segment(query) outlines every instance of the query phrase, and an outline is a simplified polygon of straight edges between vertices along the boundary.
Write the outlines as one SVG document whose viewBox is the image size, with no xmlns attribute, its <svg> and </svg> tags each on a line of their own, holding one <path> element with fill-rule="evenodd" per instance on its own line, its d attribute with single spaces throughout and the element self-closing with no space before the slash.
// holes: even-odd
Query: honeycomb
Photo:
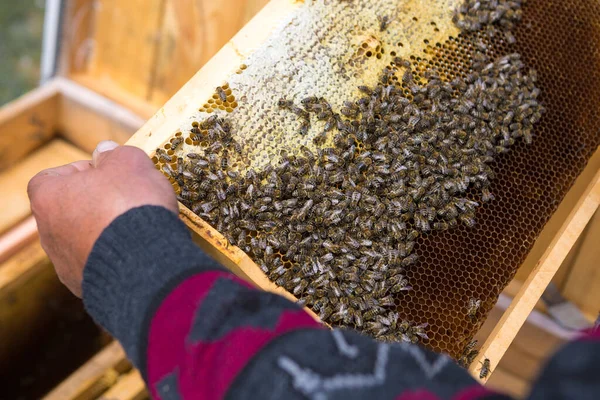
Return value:
<svg viewBox="0 0 600 400">
<path fill-rule="evenodd" d="M 365 0 L 349 2 L 331 1 L 308 1 L 281 24 L 279 29 L 238 68 L 221 87 L 227 97 L 223 103 L 218 88 L 212 98 L 201 105 L 199 113 L 182 122 L 180 130 L 163 148 L 168 156 L 208 147 L 210 143 L 198 122 L 216 114 L 225 116 L 234 128 L 235 144 L 241 147 L 230 167 L 238 171 L 261 170 L 280 161 L 283 155 L 296 153 L 303 146 L 316 152 L 315 137 L 322 134 L 323 126 L 314 123 L 305 135 L 300 135 L 298 118 L 279 109 L 276 104 L 281 97 L 299 100 L 309 96 L 324 96 L 337 110 L 345 100 L 359 97 L 358 85 L 373 85 L 382 71 L 397 55 L 411 60 L 417 72 L 423 73 L 433 65 L 445 79 L 468 75 L 473 64 L 472 53 L 477 43 L 484 42 L 491 58 L 514 52 L 520 53 L 526 65 L 537 70 L 546 114 L 535 126 L 531 146 L 517 140 L 508 153 L 500 155 L 491 165 L 495 175 L 490 188 L 496 199 L 477 207 L 475 228 L 461 225 L 446 231 L 433 231 L 417 238 L 415 250 L 420 260 L 405 272 L 413 290 L 402 294 L 397 307 L 400 318 L 420 324 L 428 322 L 426 347 L 458 357 L 479 328 L 501 292 L 524 260 L 542 229 L 600 142 L 597 112 L 600 101 L 597 45 L 600 34 L 595 23 L 600 15 L 600 4 L 591 0 L 581 0 L 564 3 L 529 0 L 524 9 L 522 22 L 514 29 L 515 43 L 506 36 L 478 32 L 460 33 L 452 22 L 452 13 L 460 1 L 435 1 L 423 6 L 417 1 L 377 0 L 377 7 Z M 482 301 L 474 316 L 468 308 L 473 299 Z M 179 137 L 185 140 L 175 151 L 171 146 Z M 332 135 L 326 135 L 323 147 L 332 146 Z M 481 195 L 471 188 L 468 197 L 475 200 Z M 384 28 L 381 22 L 385 16 L 392 16 Z M 198 127 L 199 136 L 189 132 Z"/>
</svg>

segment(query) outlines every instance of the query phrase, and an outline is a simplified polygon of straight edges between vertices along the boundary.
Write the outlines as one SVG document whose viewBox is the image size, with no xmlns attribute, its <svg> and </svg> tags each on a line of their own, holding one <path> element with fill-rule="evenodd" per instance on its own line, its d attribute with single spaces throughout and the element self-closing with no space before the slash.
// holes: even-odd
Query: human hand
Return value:
<svg viewBox="0 0 600 400">
<path fill-rule="evenodd" d="M 128 146 L 118 146 L 115 142 L 105 141 L 98 144 L 91 161 L 78 161 L 62 166 L 42 171 L 32 178 L 27 186 L 32 212 L 36 220 L 40 236 L 41 244 L 53 263 L 59 278 L 76 296 L 81 297 L 83 273 L 86 262 L 95 242 L 106 227 L 116 218 L 130 209 L 146 205 L 162 206 L 176 213 L 178 209 L 176 197 L 170 182 L 155 168 L 152 162 L 142 150 Z"/>
</svg>

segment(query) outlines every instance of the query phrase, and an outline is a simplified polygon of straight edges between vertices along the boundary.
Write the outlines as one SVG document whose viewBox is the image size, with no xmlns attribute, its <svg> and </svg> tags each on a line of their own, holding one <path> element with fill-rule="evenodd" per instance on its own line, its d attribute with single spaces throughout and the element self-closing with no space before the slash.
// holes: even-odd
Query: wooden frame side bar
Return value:
<svg viewBox="0 0 600 400">
<path fill-rule="evenodd" d="M 530 313 L 575 243 L 600 205 L 600 171 L 596 170 L 595 174 L 583 194 L 579 199 L 548 246 L 543 254 L 494 329 L 483 345 L 478 356 L 471 365 L 469 371 L 478 378 L 484 360 L 489 358 L 491 366 L 490 373 L 495 368 Z"/>
</svg>

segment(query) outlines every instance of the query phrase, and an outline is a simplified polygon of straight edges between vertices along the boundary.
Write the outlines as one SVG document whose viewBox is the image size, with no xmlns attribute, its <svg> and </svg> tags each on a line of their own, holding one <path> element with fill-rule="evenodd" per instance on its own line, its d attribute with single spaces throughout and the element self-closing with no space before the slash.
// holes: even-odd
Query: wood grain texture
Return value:
<svg viewBox="0 0 600 400">
<path fill-rule="evenodd" d="M 128 371 L 131 367 L 127 359 L 124 351 L 118 342 L 113 342 L 70 376 L 51 392 L 43 398 L 46 400 L 87 400 L 95 399 L 116 383 L 120 375 Z"/>
<path fill-rule="evenodd" d="M 2 189 L 2 196 L 0 196 L 0 234 L 27 217 L 30 213 L 30 207 L 27 192 L 27 184 L 32 177 L 43 169 L 63 165 L 78 160 L 90 159 L 90 155 L 60 139 L 56 139 L 34 152 L 22 161 L 11 168 L 0 173 L 0 186 Z"/>
<path fill-rule="evenodd" d="M 60 41 L 59 57 L 57 74 L 61 76 L 72 76 L 73 74 L 86 72 L 94 49 L 95 43 L 93 39 L 94 29 L 95 13 L 99 4 L 92 0 L 69 0 L 64 2 L 64 8 L 62 14 L 62 21 L 63 19 Z"/>
<path fill-rule="evenodd" d="M 0 172 L 10 167 L 34 149 L 39 147 L 47 141 L 55 134 L 58 118 L 58 104 L 59 94 L 57 85 L 51 83 L 32 91 L 0 108 Z"/>
<path fill-rule="evenodd" d="M 99 397 L 99 400 L 141 400 L 149 398 L 144 381 L 143 380 L 138 370 L 133 370 L 120 376 L 117 383 Z"/>
<path fill-rule="evenodd" d="M 576 190 L 582 183 L 587 187 L 574 205 L 563 202 L 560 207 L 564 209 L 551 217 L 554 218 L 562 215 L 567 208 L 568 215 L 551 241 L 547 245 L 543 254 L 506 311 L 482 347 L 480 353 L 468 370 L 475 376 L 479 376 L 482 361 L 486 358 L 490 358 L 492 371 L 498 364 L 542 294 L 549 283 L 600 204 L 600 172 L 591 170 L 593 163 L 582 174 L 575 186 Z M 590 180 L 588 175 L 594 171 L 594 177 Z M 535 246 L 543 244 L 538 241 Z"/>
<path fill-rule="evenodd" d="M 61 56 L 61 74 L 69 77 L 130 108 L 140 115 L 149 117 L 184 84 L 266 4 L 269 0 L 223 0 L 218 2 L 210 0 L 136 0 L 125 2 L 117 0 L 70 0 L 65 10 L 65 27 L 62 33 L 64 45 Z"/>
<path fill-rule="evenodd" d="M 61 136 L 68 140 L 84 151 L 91 153 L 101 140 L 112 140 L 120 144 L 124 144 L 136 130 L 142 126 L 146 120 L 113 101 L 98 94 L 72 81 L 62 78 L 56 79 L 60 92 L 58 130 Z"/>
<path fill-rule="evenodd" d="M 0 263 L 4 262 L 20 251 L 24 247 L 28 245 L 37 238 L 37 227 L 36 222 L 33 216 L 30 216 L 0 236 Z"/>
<path fill-rule="evenodd" d="M 99 76 L 95 76 L 85 73 L 76 74 L 71 77 L 73 81 L 89 89 L 98 94 L 110 99 L 141 117 L 147 119 L 154 115 L 160 107 L 151 103 L 122 87 L 108 75 Z"/>
<path fill-rule="evenodd" d="M 149 94 L 149 89 L 152 85 L 156 51 L 160 40 L 160 30 L 163 8 L 165 0 L 98 0 L 96 5 L 93 37 L 94 48 L 87 71 L 92 77 L 101 78 L 108 78 L 138 98 L 148 100 Z"/>
<path fill-rule="evenodd" d="M 160 105 L 169 99 L 182 86 L 266 4 L 269 0 L 221 0 L 217 2 L 210 0 L 166 0 L 164 17 L 161 29 L 160 45 L 158 49 L 155 79 L 151 92 L 150 102 Z"/>
</svg>

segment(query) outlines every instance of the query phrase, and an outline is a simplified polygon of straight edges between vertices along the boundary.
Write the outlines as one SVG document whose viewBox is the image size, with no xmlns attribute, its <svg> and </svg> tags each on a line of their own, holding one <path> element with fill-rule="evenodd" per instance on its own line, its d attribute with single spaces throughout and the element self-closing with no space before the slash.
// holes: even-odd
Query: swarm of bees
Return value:
<svg viewBox="0 0 600 400">
<path fill-rule="evenodd" d="M 522 6 L 527 0 L 465 0 L 463 4 L 455 10 L 453 17 L 453 21 L 461 30 L 468 31 L 478 31 L 484 29 L 491 38 L 497 33 L 496 28 L 500 28 L 504 34 L 506 39 L 509 44 L 513 44 L 517 41 L 512 33 L 513 26 L 522 20 Z"/>
<path fill-rule="evenodd" d="M 305 135 L 312 126 L 321 131 L 314 140 L 320 146 L 329 138 L 333 139 L 334 147 L 319 146 L 316 152 L 304 146 L 295 154 L 284 153 L 279 164 L 241 174 L 230 166 L 241 156 L 241 146 L 233 138 L 233 127 L 224 119 L 214 115 L 191 128 L 190 137 L 209 143 L 205 148 L 178 157 L 156 150 L 163 169 L 180 187 L 179 200 L 251 256 L 270 279 L 296 296 L 300 304 L 311 307 L 322 320 L 338 326 L 355 328 L 383 340 L 416 342 L 427 338 L 427 325 L 404 320 L 394 311 L 397 302 L 412 289 L 404 272 L 419 260 L 414 251 L 417 237 L 432 230 L 447 230 L 461 223 L 475 226 L 475 210 L 479 203 L 465 194 L 470 186 L 480 191 L 482 203 L 494 198 L 488 187 L 494 174 L 489 165 L 498 154 L 505 153 L 518 137 L 531 142 L 533 125 L 542 115 L 535 71 L 525 72 L 519 54 L 511 54 L 491 61 L 481 49 L 475 51 L 472 70 L 465 79 L 459 77 L 447 82 L 433 69 L 418 77 L 410 61 L 395 57 L 392 68 L 385 69 L 375 87 L 359 86 L 360 99 L 345 101 L 338 111 L 324 98 L 315 96 L 302 99 L 299 105 L 288 99 L 281 98 L 277 104 L 282 111 L 293 113 L 300 121 L 299 135 Z M 481 301 L 469 305 L 468 315 L 474 319 Z M 402 80 L 397 82 L 392 78 L 402 71 Z M 172 149 L 181 144 L 172 141 Z"/>
</svg>

